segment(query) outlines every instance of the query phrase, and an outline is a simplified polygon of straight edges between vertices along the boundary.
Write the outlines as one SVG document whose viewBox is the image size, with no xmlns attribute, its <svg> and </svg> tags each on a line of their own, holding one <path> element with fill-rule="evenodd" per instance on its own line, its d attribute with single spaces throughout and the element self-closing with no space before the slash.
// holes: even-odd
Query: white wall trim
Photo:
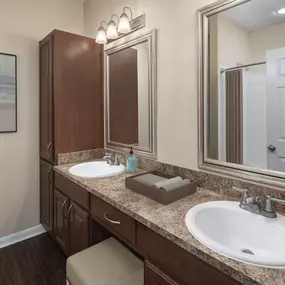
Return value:
<svg viewBox="0 0 285 285">
<path fill-rule="evenodd" d="M 16 243 L 30 238 L 41 234 L 45 232 L 46 232 L 43 226 L 41 225 L 37 225 L 37 226 L 27 229 L 11 235 L 0 238 L 0 249 Z"/>
</svg>

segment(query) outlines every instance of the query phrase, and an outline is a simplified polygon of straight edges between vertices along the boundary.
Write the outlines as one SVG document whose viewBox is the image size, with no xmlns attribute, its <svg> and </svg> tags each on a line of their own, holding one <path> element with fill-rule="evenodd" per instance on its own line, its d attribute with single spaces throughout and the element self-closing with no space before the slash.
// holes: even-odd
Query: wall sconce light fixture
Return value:
<svg viewBox="0 0 285 285">
<path fill-rule="evenodd" d="M 100 27 L 98 29 L 96 38 L 96 42 L 99 44 L 106 44 L 107 42 L 106 33 L 104 28 L 103 25 L 105 22 L 108 26 L 108 23 L 106 21 L 102 21 Z"/>
<path fill-rule="evenodd" d="M 114 13 L 111 17 L 111 19 L 108 24 L 107 33 L 107 39 L 112 39 L 112 40 L 117 38 L 118 36 L 117 27 L 115 21 L 114 22 L 113 18 L 116 17 L 119 19 L 119 17 L 115 14 Z"/>
<path fill-rule="evenodd" d="M 126 13 L 127 8 L 130 11 L 131 15 L 131 20 L 133 20 L 132 15 L 132 10 L 128 7 L 124 7 L 123 13 L 121 14 L 118 28 L 118 32 L 123 34 L 131 32 L 130 22 L 128 17 Z"/>
<path fill-rule="evenodd" d="M 105 44 L 110 40 L 114 40 L 123 35 L 144 27 L 145 27 L 145 15 L 142 15 L 135 19 L 133 19 L 133 14 L 131 8 L 126 6 L 125 8 L 124 6 L 123 12 L 120 17 L 114 13 L 111 17 L 111 19 L 108 24 L 106 21 L 102 21 L 100 26 L 98 29 L 96 37 L 96 42 L 99 44 Z M 130 21 L 126 11 L 126 9 L 130 11 Z M 114 18 L 115 16 L 118 20 L 118 29 L 116 22 L 115 23 Z M 107 29 L 103 28 L 103 24 L 107 24 Z"/>
</svg>

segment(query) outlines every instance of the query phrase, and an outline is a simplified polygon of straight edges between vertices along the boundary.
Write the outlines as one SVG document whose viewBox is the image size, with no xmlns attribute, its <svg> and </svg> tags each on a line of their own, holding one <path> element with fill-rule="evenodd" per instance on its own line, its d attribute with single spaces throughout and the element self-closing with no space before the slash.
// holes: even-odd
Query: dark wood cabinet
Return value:
<svg viewBox="0 0 285 285">
<path fill-rule="evenodd" d="M 71 200 L 68 213 L 69 227 L 69 255 L 71 255 L 81 251 L 82 250 L 88 248 L 89 244 L 89 213 L 84 210 Z"/>
<path fill-rule="evenodd" d="M 58 243 L 64 252 L 68 254 L 69 241 L 67 232 L 69 227 L 73 228 L 84 227 L 87 217 L 74 205 L 71 213 L 73 217 L 72 223 L 68 224 L 66 216 L 70 202 L 69 198 L 85 209 L 89 206 L 89 196 L 86 191 L 77 187 L 68 197 L 57 191 L 53 192 L 53 173 L 52 166 L 57 164 L 57 154 L 100 148 L 104 147 L 103 96 L 103 74 L 102 70 L 103 60 L 102 46 L 95 43 L 94 39 L 57 30 L 54 30 L 39 43 L 40 74 L 39 78 L 40 84 L 40 157 L 41 161 L 40 180 L 40 218 L 41 222 L 48 232 L 55 236 Z M 87 241 L 83 239 L 77 245 L 72 239 L 72 252 L 84 247 Z M 80 201 L 75 200 L 78 196 Z"/>
<path fill-rule="evenodd" d="M 52 163 L 54 155 L 53 154 L 53 78 L 52 80 L 53 73 L 52 69 L 53 55 L 53 37 L 49 37 L 41 42 L 40 53 L 40 154 L 41 158 Z"/>
<path fill-rule="evenodd" d="M 146 285 L 179 285 L 176 282 L 162 272 L 156 267 L 147 261 L 145 263 L 145 270 L 144 275 L 145 273 L 144 280 L 146 281 L 144 281 Z"/>
<path fill-rule="evenodd" d="M 54 233 L 55 239 L 65 254 L 69 256 L 74 254 L 106 239 L 113 236 L 119 240 L 145 262 L 145 285 L 242 285 L 240 283 L 200 259 L 154 231 L 135 220 L 131 217 L 112 205 L 92 194 L 58 173 L 54 174 Z"/>
<path fill-rule="evenodd" d="M 68 225 L 67 214 L 67 210 L 69 206 L 69 201 L 68 197 L 63 194 L 59 191 L 55 189 L 54 192 L 54 232 L 53 230 L 54 237 L 56 241 L 62 250 L 67 256 L 68 254 L 68 244 L 69 234 Z"/>
<path fill-rule="evenodd" d="M 40 221 L 41 223 L 48 232 L 52 232 L 53 228 L 53 172 L 52 165 L 42 160 L 40 162 Z"/>
<path fill-rule="evenodd" d="M 234 280 L 213 267 L 175 244 L 142 224 L 138 224 L 137 229 L 137 242 L 136 246 L 146 259 L 156 266 L 166 274 L 177 280 L 178 283 L 186 285 L 241 285 L 240 283 Z M 164 283 L 160 284 L 164 285 Z"/>
<path fill-rule="evenodd" d="M 114 207 L 93 195 L 92 194 L 90 201 L 90 211 L 92 218 L 96 220 L 96 221 L 104 226 L 108 230 L 116 235 L 125 242 L 132 246 L 136 245 L 135 244 L 136 226 L 135 220 Z"/>
<path fill-rule="evenodd" d="M 94 39 L 61 31 L 55 30 L 40 42 L 40 154 L 41 158 L 51 163 L 55 163 L 57 154 L 86 150 L 103 147 L 104 141 L 103 104 L 103 75 L 102 68 L 103 58 L 102 47 L 95 43 Z"/>
<path fill-rule="evenodd" d="M 72 199 L 73 196 L 79 202 L 85 204 L 85 199 L 80 198 L 80 194 L 83 189 L 74 184 L 63 177 L 56 175 L 55 178 L 54 203 L 54 237 L 60 247 L 67 256 L 69 256 L 87 248 L 90 244 L 90 235 L 89 231 L 90 227 L 90 216 L 88 211 L 87 211 Z M 89 200 L 89 195 L 85 190 L 84 194 L 87 194 Z M 63 193 L 69 193 L 70 195 L 66 195 Z M 89 201 L 88 206 L 89 208 Z"/>
</svg>

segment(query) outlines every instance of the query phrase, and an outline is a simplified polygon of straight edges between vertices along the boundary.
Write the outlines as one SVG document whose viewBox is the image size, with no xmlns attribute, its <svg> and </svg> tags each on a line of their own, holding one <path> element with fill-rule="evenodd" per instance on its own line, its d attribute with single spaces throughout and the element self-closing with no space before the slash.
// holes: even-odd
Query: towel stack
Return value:
<svg viewBox="0 0 285 285">
<path fill-rule="evenodd" d="M 134 179 L 147 186 L 149 186 L 167 191 L 172 191 L 185 185 L 190 184 L 190 183 L 189 179 L 183 179 L 179 176 L 169 179 L 156 175 L 150 173 L 148 174 L 142 175 L 135 178 Z"/>
</svg>

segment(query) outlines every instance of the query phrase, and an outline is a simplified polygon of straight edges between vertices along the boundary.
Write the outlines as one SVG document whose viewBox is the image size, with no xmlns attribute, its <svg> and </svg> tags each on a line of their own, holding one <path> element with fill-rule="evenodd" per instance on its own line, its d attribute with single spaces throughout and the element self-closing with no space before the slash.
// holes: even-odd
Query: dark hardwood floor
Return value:
<svg viewBox="0 0 285 285">
<path fill-rule="evenodd" d="M 38 236 L 10 246 L 0 250 L 0 285 L 66 285 L 65 275 L 66 258 L 60 251 L 51 239 L 48 234 L 43 234 Z"/>
</svg>

